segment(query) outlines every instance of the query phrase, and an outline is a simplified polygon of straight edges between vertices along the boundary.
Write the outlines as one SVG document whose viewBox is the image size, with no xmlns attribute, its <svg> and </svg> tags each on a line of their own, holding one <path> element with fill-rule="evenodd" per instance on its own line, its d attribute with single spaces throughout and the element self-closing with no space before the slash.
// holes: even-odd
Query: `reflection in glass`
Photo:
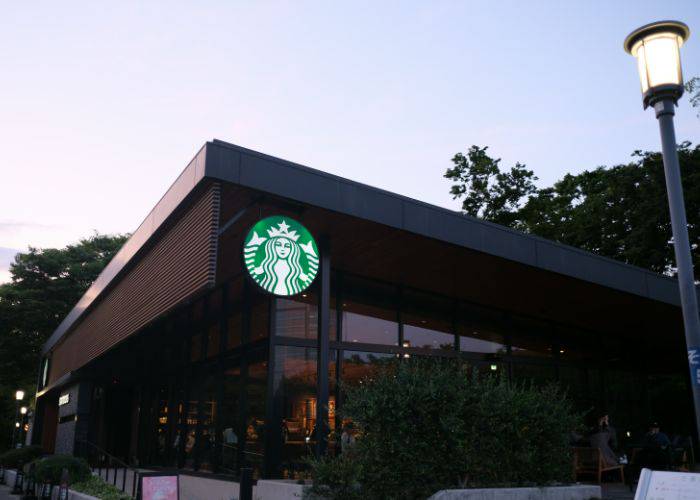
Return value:
<svg viewBox="0 0 700 500">
<path fill-rule="evenodd" d="M 264 448 L 265 414 L 265 401 L 267 378 L 267 362 L 257 362 L 249 365 L 248 370 L 248 378 L 246 386 L 247 392 L 248 414 L 246 420 L 245 436 L 246 442 L 244 453 L 244 458 L 245 462 L 254 468 L 255 474 L 258 478 L 261 474 Z"/>
<path fill-rule="evenodd" d="M 547 335 L 539 335 L 541 336 L 526 334 L 515 333 L 511 335 L 511 355 L 516 356 L 543 357 L 551 357 L 553 354 L 553 347 Z"/>
<path fill-rule="evenodd" d="M 343 304 L 342 323 L 342 341 L 349 342 L 392 345 L 398 345 L 398 324 L 395 320 L 396 313 L 393 311 L 382 309 L 372 306 L 350 303 Z"/>
<path fill-rule="evenodd" d="M 238 450 L 240 431 L 239 421 L 241 381 L 241 372 L 240 367 L 231 367 L 224 370 L 223 389 L 223 401 L 221 402 L 222 434 L 221 439 L 222 447 L 221 468 L 224 473 L 233 473 L 237 471 L 238 459 Z"/>
<path fill-rule="evenodd" d="M 280 460 L 284 475 L 293 476 L 295 472 L 301 469 L 303 456 L 310 454 L 311 450 L 310 443 L 314 436 L 316 421 L 317 355 L 316 349 L 287 346 L 279 346 L 276 351 L 274 376 L 275 380 L 275 399 L 281 402 L 282 418 L 280 425 L 282 448 Z"/>
<path fill-rule="evenodd" d="M 341 380 L 343 384 L 351 385 L 358 385 L 362 383 L 364 379 L 370 379 L 381 369 L 394 359 L 395 355 L 387 353 L 380 353 L 353 351 L 344 351 L 341 376 Z"/>
<path fill-rule="evenodd" d="M 304 293 L 294 300 L 284 299 L 276 299 L 275 320 L 276 335 L 290 337 L 310 339 L 316 339 L 318 326 L 317 303 L 317 296 L 312 293 Z M 336 339 L 336 312 L 332 306 L 330 313 L 330 324 L 329 339 Z"/>
<path fill-rule="evenodd" d="M 555 367 L 552 365 L 545 365 L 525 363 L 513 363 L 512 368 L 513 380 L 519 382 L 531 383 L 536 386 L 542 386 L 556 381 Z"/>
<path fill-rule="evenodd" d="M 268 337 L 269 327 L 268 328 L 269 302 L 267 297 L 255 296 L 251 309 L 250 326 L 250 342 Z"/>
<path fill-rule="evenodd" d="M 454 350 L 454 338 L 453 322 L 454 302 L 444 298 L 409 290 L 404 292 L 402 300 L 403 347 L 411 347 L 429 349 L 439 349 Z"/>
<path fill-rule="evenodd" d="M 217 323 L 210 326 L 207 331 L 207 358 L 213 357 L 219 354 L 220 346 L 220 327 Z"/>
<path fill-rule="evenodd" d="M 241 345 L 241 340 L 242 318 L 240 311 L 236 311 L 229 316 L 227 320 L 227 330 L 226 347 L 228 351 Z"/>
<path fill-rule="evenodd" d="M 202 401 L 201 428 L 201 434 L 199 442 L 198 456 L 199 464 L 198 470 L 208 472 L 213 471 L 214 455 L 216 451 L 216 438 L 215 423 L 217 416 L 217 410 L 216 389 L 217 379 L 213 376 L 207 378 L 203 386 L 203 390 L 201 395 Z"/>
<path fill-rule="evenodd" d="M 466 323 L 459 323 L 457 329 L 460 351 L 487 354 L 499 355 L 507 353 L 507 348 L 504 336 L 489 329 L 479 327 Z"/>
</svg>

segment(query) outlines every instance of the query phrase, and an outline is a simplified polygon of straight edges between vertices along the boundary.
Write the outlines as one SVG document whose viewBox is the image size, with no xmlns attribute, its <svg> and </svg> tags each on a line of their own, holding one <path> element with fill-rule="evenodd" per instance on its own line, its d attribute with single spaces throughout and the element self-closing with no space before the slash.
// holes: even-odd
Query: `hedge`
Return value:
<svg viewBox="0 0 700 500">
<path fill-rule="evenodd" d="M 91 471 L 87 463 L 84 459 L 78 458 L 68 455 L 54 455 L 38 459 L 33 462 L 34 468 L 33 475 L 37 483 L 51 482 L 53 484 L 59 484 L 60 482 L 63 469 L 67 469 L 69 476 L 69 484 L 77 483 L 88 480 L 91 475 Z"/>
<path fill-rule="evenodd" d="M 555 386 L 536 387 L 526 383 L 509 383 L 505 377 L 479 374 L 462 361 L 454 359 L 416 357 L 394 361 L 355 387 L 342 387 L 347 393 L 342 411 L 343 417 L 352 419 L 358 431 L 350 460 L 341 456 L 312 462 L 313 485 L 306 497 L 383 499 L 426 498 L 443 488 L 531 486 L 567 483 L 573 480 L 572 453 L 568 443 L 570 433 L 581 428 L 582 416 L 575 414 L 566 395 Z"/>
<path fill-rule="evenodd" d="M 26 464 L 34 460 L 38 457 L 42 455 L 43 452 L 41 446 L 26 446 L 24 447 L 10 450 L 0 454 L 0 466 L 7 468 L 17 468 Z"/>
</svg>

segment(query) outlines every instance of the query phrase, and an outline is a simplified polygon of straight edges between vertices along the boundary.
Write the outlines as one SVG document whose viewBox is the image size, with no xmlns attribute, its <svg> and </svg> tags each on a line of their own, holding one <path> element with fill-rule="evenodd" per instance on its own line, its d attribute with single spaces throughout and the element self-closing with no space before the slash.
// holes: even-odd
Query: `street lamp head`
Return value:
<svg viewBox="0 0 700 500">
<path fill-rule="evenodd" d="M 20 408 L 20 412 L 23 416 L 24 415 L 27 413 L 27 407 L 24 407 L 24 406 Z"/>
<path fill-rule="evenodd" d="M 644 107 L 652 106 L 657 102 L 663 99 L 672 99 L 675 103 L 683 93 L 683 81 L 680 56 L 680 48 L 690 35 L 690 30 L 686 24 L 676 21 L 660 21 L 640 27 L 625 38 L 624 47 L 626 51 L 637 58 L 638 69 L 641 83 Z"/>
<path fill-rule="evenodd" d="M 20 427 L 20 423 L 19 422 L 15 422 L 15 427 L 18 428 Z"/>
<path fill-rule="evenodd" d="M 25 392 L 22 390 L 17 390 L 15 396 L 17 401 L 20 401 L 24 399 Z"/>
</svg>

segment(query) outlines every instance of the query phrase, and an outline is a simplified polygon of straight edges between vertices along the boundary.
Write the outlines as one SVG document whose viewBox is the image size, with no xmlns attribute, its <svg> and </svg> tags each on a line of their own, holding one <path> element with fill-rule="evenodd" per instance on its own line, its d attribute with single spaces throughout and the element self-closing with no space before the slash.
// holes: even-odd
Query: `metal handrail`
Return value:
<svg viewBox="0 0 700 500">
<path fill-rule="evenodd" d="M 109 473 L 110 469 L 114 469 L 112 484 L 117 488 L 117 479 L 118 469 L 124 469 L 124 473 L 122 479 L 121 491 L 126 493 L 126 483 L 127 471 L 133 472 L 133 479 L 131 496 L 136 498 L 139 471 L 122 460 L 111 454 L 92 442 L 85 440 L 77 440 L 77 443 L 89 447 L 99 455 L 103 455 L 107 462 L 107 467 L 102 467 L 102 457 L 98 457 L 97 475 L 102 479 L 102 471 L 104 468 L 105 474 L 104 481 L 109 483 Z M 90 462 L 88 453 L 86 448 L 86 459 Z"/>
</svg>

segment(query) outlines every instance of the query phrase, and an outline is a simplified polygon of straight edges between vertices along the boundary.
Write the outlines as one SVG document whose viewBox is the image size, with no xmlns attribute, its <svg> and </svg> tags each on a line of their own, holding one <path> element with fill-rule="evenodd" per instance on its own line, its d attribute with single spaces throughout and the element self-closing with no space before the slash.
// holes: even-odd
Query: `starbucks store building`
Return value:
<svg viewBox="0 0 700 500">
<path fill-rule="evenodd" d="M 668 432 L 691 434 L 692 422 L 682 321 L 676 282 L 667 277 L 217 140 L 206 143 L 43 347 L 32 441 L 49 452 L 83 454 L 96 448 L 138 467 L 176 469 L 188 474 L 235 478 L 243 466 L 253 467 L 257 477 L 294 478 L 304 469 L 303 458 L 314 451 L 337 452 L 345 385 L 358 384 L 389 360 L 420 356 L 463 357 L 477 370 L 539 385 L 556 380 L 566 388 L 579 409 L 606 408 L 623 441 L 641 435 L 649 418 L 659 420 Z"/>
</svg>

